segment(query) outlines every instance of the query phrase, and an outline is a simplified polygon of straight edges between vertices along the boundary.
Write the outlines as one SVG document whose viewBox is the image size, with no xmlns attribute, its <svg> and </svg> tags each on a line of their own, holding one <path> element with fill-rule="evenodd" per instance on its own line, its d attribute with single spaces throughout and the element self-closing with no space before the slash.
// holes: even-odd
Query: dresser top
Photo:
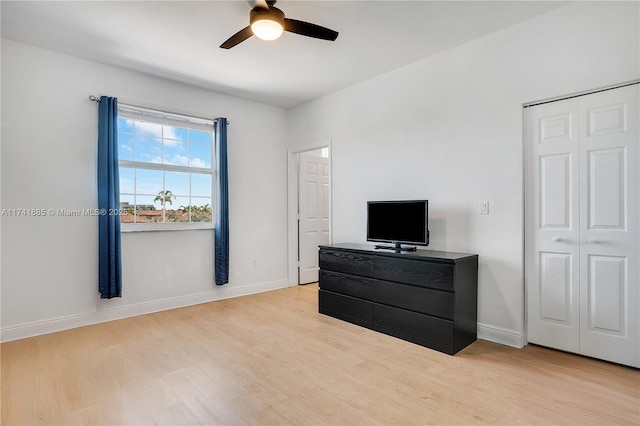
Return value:
<svg viewBox="0 0 640 426">
<path fill-rule="evenodd" d="M 325 245 L 321 245 L 320 248 L 333 249 L 339 249 L 355 251 L 367 253 L 372 253 L 377 255 L 395 257 L 407 258 L 428 259 L 444 261 L 455 261 L 471 257 L 477 257 L 476 254 L 454 252 L 420 249 L 411 252 L 407 251 L 397 252 L 393 250 L 383 249 L 377 249 L 372 245 L 348 243 L 337 243 L 339 244 Z"/>
</svg>

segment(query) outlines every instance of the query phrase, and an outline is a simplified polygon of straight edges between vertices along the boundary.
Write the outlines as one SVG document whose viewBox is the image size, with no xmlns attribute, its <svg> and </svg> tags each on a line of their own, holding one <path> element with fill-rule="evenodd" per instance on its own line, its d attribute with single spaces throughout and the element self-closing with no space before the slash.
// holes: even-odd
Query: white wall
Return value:
<svg viewBox="0 0 640 426">
<path fill-rule="evenodd" d="M 333 242 L 365 242 L 366 201 L 373 199 L 409 199 L 426 198 L 430 200 L 431 249 L 479 253 L 479 336 L 517 346 L 524 344 L 523 197 L 523 103 L 629 81 L 640 77 L 638 2 L 600 3 L 585 2 L 573 4 L 293 109 L 289 116 L 289 149 L 299 149 L 332 141 Z M 480 200 L 490 201 L 490 215 L 479 215 Z"/>
<path fill-rule="evenodd" d="M 123 268 L 123 299 L 100 300 L 97 291 L 97 219 L 93 217 L 2 217 L 2 341 L 135 314 L 287 286 L 286 111 L 281 109 L 33 47 L 2 39 L 2 207 L 6 209 L 27 208 L 82 209 L 97 207 L 96 176 L 97 104 L 88 100 L 89 94 L 106 95 L 162 109 L 213 117 L 226 116 L 231 123 L 228 129 L 230 198 L 230 283 L 221 287 L 212 286 L 213 230 L 198 231 L 127 233 L 122 236 Z"/>
</svg>

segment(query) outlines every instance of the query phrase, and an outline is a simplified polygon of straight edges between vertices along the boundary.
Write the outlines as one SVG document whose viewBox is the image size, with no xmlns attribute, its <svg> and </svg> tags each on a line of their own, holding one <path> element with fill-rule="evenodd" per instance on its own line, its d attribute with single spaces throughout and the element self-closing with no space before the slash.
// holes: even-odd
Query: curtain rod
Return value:
<svg viewBox="0 0 640 426">
<path fill-rule="evenodd" d="M 89 95 L 88 99 L 91 101 L 96 102 L 100 102 L 100 97 L 93 95 Z M 157 111 L 168 114 L 173 114 L 189 116 L 189 114 L 178 113 L 159 110 L 155 109 Z M 217 123 L 217 119 L 214 118 L 214 119 L 203 117 L 192 116 L 192 117 L 206 120 L 210 120 Z M 144 108 L 145 109 L 153 109 L 155 108 L 142 107 L 140 106 L 123 103 L 124 105 L 128 105 L 132 107 Z M 230 122 L 227 118 L 227 126 L 228 124 L 229 126 Z"/>
</svg>

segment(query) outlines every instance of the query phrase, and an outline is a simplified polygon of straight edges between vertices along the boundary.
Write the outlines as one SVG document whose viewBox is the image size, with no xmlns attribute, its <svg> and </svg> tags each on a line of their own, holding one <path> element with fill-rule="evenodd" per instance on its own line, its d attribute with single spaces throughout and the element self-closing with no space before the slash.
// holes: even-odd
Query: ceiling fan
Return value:
<svg viewBox="0 0 640 426">
<path fill-rule="evenodd" d="M 264 40 L 275 40 L 285 31 L 320 39 L 333 41 L 338 37 L 338 32 L 318 25 L 293 19 L 286 18 L 284 13 L 279 9 L 274 6 L 277 0 L 257 0 L 253 1 L 249 0 L 253 7 L 250 13 L 250 25 L 241 30 L 220 45 L 220 48 L 229 49 L 244 41 L 253 35 Z"/>
</svg>

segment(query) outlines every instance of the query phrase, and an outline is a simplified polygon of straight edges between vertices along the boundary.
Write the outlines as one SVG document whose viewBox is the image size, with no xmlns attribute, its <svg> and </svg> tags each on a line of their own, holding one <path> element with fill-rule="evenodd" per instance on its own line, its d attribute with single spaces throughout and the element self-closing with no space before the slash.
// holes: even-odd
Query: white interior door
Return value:
<svg viewBox="0 0 640 426">
<path fill-rule="evenodd" d="M 329 244 L 330 214 L 330 193 L 329 178 L 330 174 L 328 158 L 306 154 L 300 154 L 299 173 L 299 278 L 300 285 L 318 281 L 318 245 Z"/>
<path fill-rule="evenodd" d="M 527 307 L 528 341 L 628 365 L 640 367 L 640 264 L 639 165 L 640 161 L 638 124 L 639 118 L 638 102 L 639 84 L 528 108 L 526 114 L 527 181 L 526 232 Z"/>
</svg>

